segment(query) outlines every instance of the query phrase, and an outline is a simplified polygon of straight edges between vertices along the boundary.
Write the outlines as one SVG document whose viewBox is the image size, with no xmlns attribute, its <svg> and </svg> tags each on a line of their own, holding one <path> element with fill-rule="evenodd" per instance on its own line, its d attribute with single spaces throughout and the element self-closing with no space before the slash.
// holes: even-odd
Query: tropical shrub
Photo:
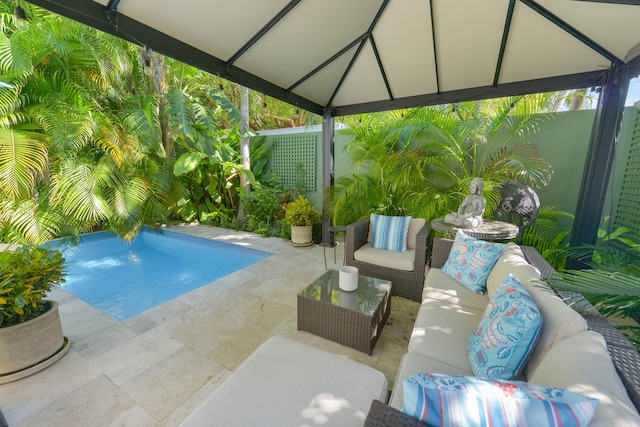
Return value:
<svg viewBox="0 0 640 427">
<path fill-rule="evenodd" d="M 96 229 L 109 229 L 126 238 L 133 238 L 144 225 L 165 222 L 170 216 L 226 226 L 235 221 L 238 199 L 237 188 L 240 175 L 251 176 L 242 167 L 238 150 L 239 138 L 250 133 L 239 125 L 240 113 L 218 88 L 217 79 L 211 75 L 120 39 L 25 3 L 24 7 L 31 23 L 26 29 L 16 29 L 12 3 L 0 3 L 0 81 L 6 85 L 0 91 L 0 241 L 38 244 L 56 237 L 76 235 Z"/>
<path fill-rule="evenodd" d="M 164 221 L 168 212 L 163 204 L 172 185 L 166 162 L 156 156 L 162 149 L 159 127 L 150 126 L 158 106 L 149 89 L 138 59 L 138 48 L 122 40 L 50 13 L 33 5 L 23 4 L 32 23 L 25 29 L 17 29 L 13 24 L 12 4 L 2 3 L 0 9 L 2 26 L 0 60 L 0 74 L 5 85 L 0 94 L 0 239 L 7 242 L 38 243 L 60 236 L 74 235 L 98 228 L 109 228 L 126 237 L 132 237 L 146 223 Z M 133 117 L 146 117 L 146 125 Z"/>
<path fill-rule="evenodd" d="M 0 328 L 24 322 L 38 316 L 46 311 L 47 307 L 44 300 L 46 293 L 50 291 L 51 287 L 64 282 L 65 269 L 65 261 L 61 252 L 38 247 L 31 245 L 25 245 L 14 250 L 8 250 L 0 252 Z"/>
<path fill-rule="evenodd" d="M 285 218 L 288 224 L 292 226 L 311 226 L 319 222 L 320 218 L 318 211 L 311 203 L 308 199 L 299 195 L 297 199 L 287 204 L 285 210 Z"/>
<path fill-rule="evenodd" d="M 255 184 L 249 193 L 242 191 L 240 194 L 240 204 L 245 216 L 243 223 L 239 225 L 242 229 L 268 236 L 281 236 L 282 221 L 284 218 L 284 208 L 290 199 L 290 193 L 286 191 L 278 184 L 271 185 L 259 184 Z"/>
<path fill-rule="evenodd" d="M 632 319 L 640 323 L 640 236 L 631 233 L 625 228 L 619 228 L 610 232 L 599 230 L 599 239 L 596 245 L 586 245 L 568 250 L 567 254 L 575 259 L 581 260 L 588 268 L 580 270 L 560 270 L 560 278 L 547 280 L 554 287 L 560 290 L 580 293 L 604 315 L 610 317 Z M 614 321 L 616 325 L 626 333 L 640 351 L 640 325 L 619 325 Z"/>
<path fill-rule="evenodd" d="M 569 245 L 568 239 L 570 235 L 572 223 L 575 216 L 567 212 L 556 210 L 553 206 L 541 207 L 536 221 L 527 228 L 523 230 L 522 237 L 522 244 L 528 246 L 533 246 L 554 269 L 559 270 L 564 268 L 566 264 Z"/>
<path fill-rule="evenodd" d="M 513 179 L 527 184 L 535 188 L 545 185 L 551 178 L 552 166 L 539 156 L 535 145 L 522 141 L 528 136 L 538 131 L 552 116 L 540 113 L 550 98 L 542 95 L 494 100 L 487 109 L 482 103 L 468 102 L 456 104 L 456 111 L 446 106 L 427 107 L 409 110 L 404 114 L 397 112 L 365 116 L 348 131 L 353 138 L 346 150 L 355 169 L 353 173 L 337 179 L 334 187 L 327 192 L 328 203 L 323 207 L 324 213 L 336 223 L 347 224 L 375 211 L 388 214 L 404 214 L 431 219 L 456 210 L 468 191 L 470 181 L 475 177 L 482 177 L 486 186 L 483 194 L 487 200 L 487 216 L 491 215 L 499 200 L 498 187 L 504 180 Z"/>
</svg>

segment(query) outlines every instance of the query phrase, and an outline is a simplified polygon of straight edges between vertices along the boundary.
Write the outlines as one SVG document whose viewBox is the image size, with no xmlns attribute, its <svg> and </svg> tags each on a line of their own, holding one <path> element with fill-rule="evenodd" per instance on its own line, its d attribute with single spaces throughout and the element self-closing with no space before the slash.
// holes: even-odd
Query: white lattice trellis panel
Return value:
<svg viewBox="0 0 640 427">
<path fill-rule="evenodd" d="M 316 180 L 316 147 L 317 135 L 284 135 L 275 138 L 272 159 L 272 170 L 282 181 L 284 187 L 295 187 L 302 188 L 307 191 L 314 191 Z"/>
</svg>

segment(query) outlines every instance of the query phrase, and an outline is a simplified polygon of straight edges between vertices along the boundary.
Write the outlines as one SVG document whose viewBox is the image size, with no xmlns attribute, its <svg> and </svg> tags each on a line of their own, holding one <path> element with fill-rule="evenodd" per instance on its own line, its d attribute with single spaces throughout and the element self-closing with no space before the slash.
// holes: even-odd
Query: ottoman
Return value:
<svg viewBox="0 0 640 427">
<path fill-rule="evenodd" d="M 388 393 L 387 381 L 383 373 L 367 366 L 342 357 L 292 340 L 282 336 L 274 336 L 261 345 L 216 389 L 182 422 L 180 426 L 315 426 L 363 426 L 373 398 L 387 402 Z"/>
</svg>

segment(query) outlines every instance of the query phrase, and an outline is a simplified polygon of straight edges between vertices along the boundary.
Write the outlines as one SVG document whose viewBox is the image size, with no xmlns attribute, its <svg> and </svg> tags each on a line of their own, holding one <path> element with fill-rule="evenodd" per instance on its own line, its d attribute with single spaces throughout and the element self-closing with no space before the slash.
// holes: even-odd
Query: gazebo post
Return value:
<svg viewBox="0 0 640 427">
<path fill-rule="evenodd" d="M 608 183 L 612 168 L 614 157 L 626 96 L 630 81 L 638 71 L 637 67 L 613 65 L 609 70 L 599 98 L 587 155 L 570 243 L 571 247 L 587 244 L 595 244 L 597 237 L 597 233 L 601 223 L 601 219 L 607 194 Z M 569 259 L 567 268 L 584 268 L 583 264 L 577 260 Z"/>
<path fill-rule="evenodd" d="M 326 201 L 326 190 L 334 184 L 334 146 L 335 118 L 331 115 L 331 111 L 328 107 L 323 114 L 322 127 L 323 179 L 323 208 Z M 322 243 L 331 247 L 335 243 L 331 241 L 331 236 L 329 231 L 330 221 L 323 213 L 322 218 Z"/>
</svg>

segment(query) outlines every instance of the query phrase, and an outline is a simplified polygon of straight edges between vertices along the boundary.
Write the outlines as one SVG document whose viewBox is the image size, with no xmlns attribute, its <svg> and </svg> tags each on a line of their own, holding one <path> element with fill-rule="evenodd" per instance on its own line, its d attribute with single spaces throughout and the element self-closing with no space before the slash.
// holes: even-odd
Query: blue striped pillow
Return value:
<svg viewBox="0 0 640 427">
<path fill-rule="evenodd" d="M 474 375 L 487 378 L 510 379 L 517 377 L 523 370 L 539 340 L 543 318 L 533 299 L 523 286 L 509 273 L 497 289 L 486 308 L 477 330 L 472 335 L 468 344 L 468 356 Z"/>
<path fill-rule="evenodd" d="M 519 381 L 491 380 L 472 377 L 438 374 L 416 374 L 403 381 L 403 412 L 434 426 L 451 427 L 468 426 L 501 426 L 570 427 L 587 426 L 593 417 L 599 400 L 563 389 L 538 385 Z"/>
<path fill-rule="evenodd" d="M 371 245 L 375 248 L 399 252 L 407 252 L 407 242 L 408 232 L 412 216 L 388 216 L 371 214 L 370 221 L 370 226 L 372 230 L 372 238 Z"/>
</svg>

